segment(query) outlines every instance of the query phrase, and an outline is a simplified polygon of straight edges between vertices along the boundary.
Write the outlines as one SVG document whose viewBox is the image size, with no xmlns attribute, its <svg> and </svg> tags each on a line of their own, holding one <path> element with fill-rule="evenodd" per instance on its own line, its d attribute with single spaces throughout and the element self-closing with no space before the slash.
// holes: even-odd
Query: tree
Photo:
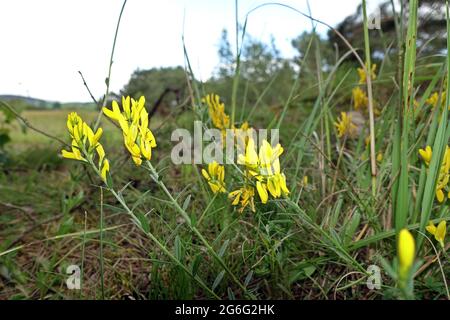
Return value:
<svg viewBox="0 0 450 320">
<path fill-rule="evenodd" d="M 226 29 L 222 30 L 221 40 L 220 40 L 218 53 L 219 57 L 219 64 L 217 74 L 218 78 L 224 78 L 231 77 L 234 72 L 234 68 L 235 58 L 232 52 L 230 43 L 228 39 L 228 33 Z"/>
<path fill-rule="evenodd" d="M 179 67 L 154 68 L 147 70 L 136 70 L 132 75 L 129 81 L 121 91 L 121 95 L 130 96 L 136 99 L 143 95 L 146 97 L 148 112 L 152 112 L 153 108 L 160 106 L 164 108 L 175 106 L 185 99 L 186 92 L 186 75 L 184 69 L 178 66 Z"/>
<path fill-rule="evenodd" d="M 297 50 L 298 54 L 294 59 L 295 63 L 299 66 L 301 65 L 305 68 L 308 73 L 316 74 L 318 67 L 318 57 L 316 54 L 317 50 L 320 54 L 320 64 L 322 68 L 326 68 L 328 66 L 333 63 L 333 52 L 332 48 L 327 40 L 320 37 L 317 33 L 313 32 L 309 32 L 305 31 L 296 38 L 291 41 L 292 46 Z"/>
<path fill-rule="evenodd" d="M 441 52 L 446 46 L 446 33 L 445 2 L 432 0 L 419 0 L 418 17 L 418 28 L 417 41 L 418 49 L 424 56 Z M 373 56 L 381 58 L 383 57 L 388 47 L 390 47 L 389 53 L 393 54 L 394 58 L 397 50 L 397 44 L 392 41 L 397 38 L 396 24 L 394 15 L 391 1 L 386 1 L 379 6 L 380 24 L 381 30 L 370 30 L 370 44 Z M 355 48 L 360 49 L 364 48 L 363 21 L 362 7 L 359 5 L 355 13 L 345 18 L 345 19 L 335 27 Z M 341 53 L 348 50 L 343 42 L 334 31 L 330 30 L 328 34 L 330 42 L 336 45 Z M 408 10 L 408 4 L 406 0 L 401 0 L 401 6 L 404 11 L 403 20 L 403 24 L 407 26 Z M 398 15 L 399 8 L 395 7 Z M 390 46 L 393 42 L 394 46 Z"/>
</svg>

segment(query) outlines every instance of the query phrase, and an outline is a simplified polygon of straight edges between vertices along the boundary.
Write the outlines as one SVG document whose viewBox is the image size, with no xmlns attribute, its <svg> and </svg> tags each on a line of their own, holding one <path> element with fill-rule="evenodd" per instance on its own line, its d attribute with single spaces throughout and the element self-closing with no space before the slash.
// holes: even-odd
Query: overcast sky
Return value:
<svg viewBox="0 0 450 320">
<path fill-rule="evenodd" d="M 0 5 L 0 94 L 15 94 L 62 102 L 91 101 L 76 71 L 81 70 L 95 96 L 101 96 L 105 90 L 105 80 L 116 22 L 123 0 L 1 0 Z M 134 70 L 154 67 L 184 65 L 181 37 L 184 28 L 186 43 L 190 59 L 197 77 L 206 80 L 212 73 L 218 62 L 217 51 L 222 28 L 228 28 L 231 43 L 234 43 L 234 0 L 127 0 L 118 37 L 112 73 L 111 89 L 117 92 L 123 87 Z M 249 18 L 247 30 L 254 37 L 268 41 L 272 34 L 283 56 L 290 57 L 294 54 L 290 44 L 290 40 L 311 27 L 310 21 L 291 11 L 281 7 L 269 6 L 252 13 Z M 335 25 L 348 15 L 354 12 L 361 0 L 310 0 L 312 16 L 330 24 Z M 249 10 L 267 1 L 239 0 L 239 22 L 243 22 L 246 14 Z M 287 0 L 281 1 L 302 11 L 307 12 L 306 0 Z M 379 0 L 370 0 L 369 7 L 374 8 Z M 320 27 L 319 32 L 326 33 L 324 29 Z"/>
</svg>

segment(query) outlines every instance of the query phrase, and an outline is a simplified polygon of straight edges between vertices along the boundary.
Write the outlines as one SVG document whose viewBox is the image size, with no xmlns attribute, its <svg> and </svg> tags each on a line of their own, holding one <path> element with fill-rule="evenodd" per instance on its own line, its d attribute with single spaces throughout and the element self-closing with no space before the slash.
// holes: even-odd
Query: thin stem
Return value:
<svg viewBox="0 0 450 320">
<path fill-rule="evenodd" d="M 103 200 L 103 188 L 100 188 L 100 265 L 101 285 L 101 292 L 103 301 L 105 299 L 104 288 L 104 267 L 103 246 L 103 237 L 104 221 Z"/>
<path fill-rule="evenodd" d="M 106 79 L 106 91 L 104 97 L 102 101 L 102 106 L 100 106 L 100 107 L 104 106 L 107 101 L 109 94 L 111 75 L 112 66 L 116 43 L 118 33 L 121 19 L 127 0 L 124 0 L 119 16 L 116 27 L 113 43 L 110 59 L 109 64 L 108 76 Z M 96 131 L 99 127 L 103 112 L 100 108 L 94 127 L 94 131 Z"/>
<path fill-rule="evenodd" d="M 236 284 L 246 293 L 253 298 L 253 295 L 247 292 L 247 288 L 245 287 L 228 267 L 220 256 L 219 256 L 200 232 L 192 223 L 191 219 L 187 213 L 178 203 L 173 197 L 163 182 L 159 178 L 159 176 L 155 169 L 152 165 L 150 161 L 146 161 L 151 177 L 160 187 L 169 198 L 172 203 L 177 210 L 187 222 L 190 228 L 195 234 L 203 243 L 207 249 L 213 256 Z"/>
<path fill-rule="evenodd" d="M 83 282 L 84 270 L 85 250 L 86 239 L 87 223 L 87 214 L 85 210 L 84 215 L 84 228 L 83 233 L 82 252 L 81 268 L 80 281 L 80 299 L 84 298 L 83 297 L 82 293 L 83 291 Z"/>
<path fill-rule="evenodd" d="M 366 5 L 366 1 L 362 0 L 363 4 L 364 32 L 365 51 L 365 55 L 366 65 L 364 66 L 366 74 L 366 78 L 368 97 L 369 121 L 370 143 L 371 175 L 372 173 L 372 193 L 373 197 L 376 197 L 376 179 L 377 175 L 375 141 L 375 126 L 374 121 L 373 98 L 372 90 L 371 67 L 371 58 L 369 38 L 367 19 Z"/>
<path fill-rule="evenodd" d="M 180 267 L 193 279 L 203 288 L 215 298 L 220 300 L 220 297 L 205 284 L 197 275 L 193 275 L 190 270 L 173 255 L 150 231 L 146 231 L 143 227 L 140 221 L 133 212 L 128 206 L 125 201 L 112 187 L 106 186 L 106 187 L 113 195 L 122 206 L 131 218 L 134 224 L 156 244 L 164 253 Z M 91 166 L 97 175 L 101 177 L 101 173 L 95 165 L 90 157 L 87 157 L 88 161 Z"/>
</svg>

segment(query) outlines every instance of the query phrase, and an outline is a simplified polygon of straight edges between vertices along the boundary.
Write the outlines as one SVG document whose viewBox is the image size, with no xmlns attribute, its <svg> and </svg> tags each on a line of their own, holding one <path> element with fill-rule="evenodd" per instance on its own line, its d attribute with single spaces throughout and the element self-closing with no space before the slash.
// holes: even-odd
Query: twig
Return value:
<svg viewBox="0 0 450 320">
<path fill-rule="evenodd" d="M 99 108 L 98 103 L 98 102 L 95 98 L 91 92 L 89 87 L 86 82 L 84 77 L 81 71 L 78 71 L 78 72 L 80 75 L 82 79 L 83 83 L 87 90 L 90 96 L 93 101 Z"/>
<path fill-rule="evenodd" d="M 106 91 L 102 101 L 102 106 L 106 104 L 108 98 L 109 92 L 111 73 L 116 42 L 120 24 L 121 19 L 127 0 L 124 0 L 119 16 L 116 27 L 111 54 L 109 63 L 109 67 L 108 76 L 106 79 Z M 101 109 L 98 114 L 97 119 L 95 123 L 94 130 L 95 131 L 98 129 L 103 113 Z"/>
</svg>

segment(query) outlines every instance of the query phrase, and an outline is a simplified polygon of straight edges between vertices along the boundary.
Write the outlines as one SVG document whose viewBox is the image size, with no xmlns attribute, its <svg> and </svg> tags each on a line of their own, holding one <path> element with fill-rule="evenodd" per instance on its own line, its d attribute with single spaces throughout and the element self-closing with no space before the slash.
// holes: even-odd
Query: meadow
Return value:
<svg viewBox="0 0 450 320">
<path fill-rule="evenodd" d="M 450 90 L 450 42 L 447 34 L 445 53 L 427 55 L 418 48 L 418 0 L 409 0 L 407 20 L 403 8 L 395 14 L 396 38 L 390 43 L 384 43 L 383 60 L 371 55 L 371 35 L 379 31 L 369 29 L 363 0 L 362 46 L 357 48 L 336 32 L 347 50 L 337 52 L 332 64 L 320 65 L 324 50 L 318 37 L 309 37 L 299 71 L 284 79 L 281 71 L 262 84 L 244 79 L 247 61 L 236 54 L 233 72 L 219 81 L 202 83 L 196 79 L 186 53 L 186 101 L 180 106 L 158 112 L 148 119 L 150 98 L 143 105 L 142 94 L 131 94 L 133 100 L 105 96 L 98 109 L 25 110 L 19 114 L 28 124 L 62 140 L 65 145 L 26 126 L 18 119 L 8 125 L 11 140 L 4 148 L 6 156 L 0 167 L 0 299 L 378 299 L 450 299 L 448 284 L 450 272 L 446 226 L 449 220 L 450 176 L 449 120 Z M 223 138 L 235 130 L 279 129 L 279 145 L 269 146 L 245 136 L 241 162 L 230 164 L 173 164 L 171 133 L 180 128 L 194 132 L 194 121 L 201 121 L 205 129 L 217 129 Z M 68 268 L 72 265 L 80 267 L 79 289 L 68 289 Z M 446 31 L 450 30 L 448 6 L 446 1 Z M 222 149 L 225 142 L 215 141 Z"/>
</svg>

